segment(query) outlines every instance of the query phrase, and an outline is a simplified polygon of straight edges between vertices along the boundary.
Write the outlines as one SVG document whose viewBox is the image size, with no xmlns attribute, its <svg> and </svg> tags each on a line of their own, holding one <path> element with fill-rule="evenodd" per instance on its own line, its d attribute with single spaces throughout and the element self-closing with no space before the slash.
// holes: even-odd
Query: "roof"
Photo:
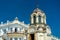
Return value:
<svg viewBox="0 0 60 40">
<path fill-rule="evenodd" d="M 45 13 L 43 11 L 38 8 L 36 8 L 33 12 L 35 13 L 40 12 Z"/>
</svg>

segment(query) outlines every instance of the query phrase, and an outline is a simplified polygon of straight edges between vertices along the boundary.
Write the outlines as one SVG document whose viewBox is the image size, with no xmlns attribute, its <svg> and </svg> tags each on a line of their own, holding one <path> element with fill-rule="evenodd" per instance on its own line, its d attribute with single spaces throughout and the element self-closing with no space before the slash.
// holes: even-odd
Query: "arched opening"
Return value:
<svg viewBox="0 0 60 40">
<path fill-rule="evenodd" d="M 41 16 L 39 14 L 38 18 L 38 22 L 41 23 Z"/>
<path fill-rule="evenodd" d="M 11 30 L 12 33 L 12 28 L 10 28 Z"/>
<path fill-rule="evenodd" d="M 15 32 L 17 32 L 17 28 L 15 28 Z"/>
<path fill-rule="evenodd" d="M 34 34 L 30 34 L 30 38 L 32 39 L 29 40 L 34 40 Z"/>
<path fill-rule="evenodd" d="M 6 29 L 4 29 L 4 33 L 6 33 Z"/>
<path fill-rule="evenodd" d="M 34 16 L 34 24 L 36 24 L 36 16 Z"/>
</svg>

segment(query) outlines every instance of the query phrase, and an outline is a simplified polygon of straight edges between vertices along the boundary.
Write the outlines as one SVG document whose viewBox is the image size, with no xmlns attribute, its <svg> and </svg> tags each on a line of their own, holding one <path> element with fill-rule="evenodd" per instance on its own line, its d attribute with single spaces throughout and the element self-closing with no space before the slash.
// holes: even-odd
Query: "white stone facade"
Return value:
<svg viewBox="0 0 60 40">
<path fill-rule="evenodd" d="M 36 8 L 31 15 L 31 20 L 30 18 L 31 23 L 29 24 L 25 24 L 24 21 L 22 22 L 19 21 L 17 17 L 16 17 L 14 21 L 10 22 L 11 21 L 7 21 L 7 23 L 3 24 L 3 22 L 1 22 L 0 27 L 0 40 L 60 40 L 60 39 L 51 35 L 51 30 L 49 26 L 48 24 L 47 26 L 46 17 L 45 13 L 38 8 Z"/>
</svg>

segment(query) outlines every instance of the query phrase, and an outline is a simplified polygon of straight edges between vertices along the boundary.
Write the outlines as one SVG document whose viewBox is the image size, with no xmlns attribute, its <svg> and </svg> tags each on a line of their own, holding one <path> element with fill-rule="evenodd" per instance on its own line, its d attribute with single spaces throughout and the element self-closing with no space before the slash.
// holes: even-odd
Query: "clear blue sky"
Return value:
<svg viewBox="0 0 60 40">
<path fill-rule="evenodd" d="M 36 7 L 36 2 L 37 0 L 0 0 L 0 22 L 3 21 L 4 23 L 8 20 L 13 21 L 16 16 L 18 17 L 20 21 L 25 21 L 26 24 L 30 23 L 30 15 L 32 12 Z M 39 5 L 39 8 L 44 11 L 47 17 L 47 24 L 50 25 L 51 31 L 52 29 L 52 33 L 55 37 L 56 36 L 60 38 L 60 0 L 38 0 Z"/>
</svg>

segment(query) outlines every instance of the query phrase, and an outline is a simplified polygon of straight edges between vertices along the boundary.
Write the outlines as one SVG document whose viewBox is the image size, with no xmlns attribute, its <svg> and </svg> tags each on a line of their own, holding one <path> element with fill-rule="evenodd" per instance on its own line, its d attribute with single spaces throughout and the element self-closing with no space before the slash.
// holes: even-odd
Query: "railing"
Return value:
<svg viewBox="0 0 60 40">
<path fill-rule="evenodd" d="M 9 38 L 16 37 L 20 37 L 24 36 L 24 33 L 7 33 L 7 34 Z"/>
</svg>

